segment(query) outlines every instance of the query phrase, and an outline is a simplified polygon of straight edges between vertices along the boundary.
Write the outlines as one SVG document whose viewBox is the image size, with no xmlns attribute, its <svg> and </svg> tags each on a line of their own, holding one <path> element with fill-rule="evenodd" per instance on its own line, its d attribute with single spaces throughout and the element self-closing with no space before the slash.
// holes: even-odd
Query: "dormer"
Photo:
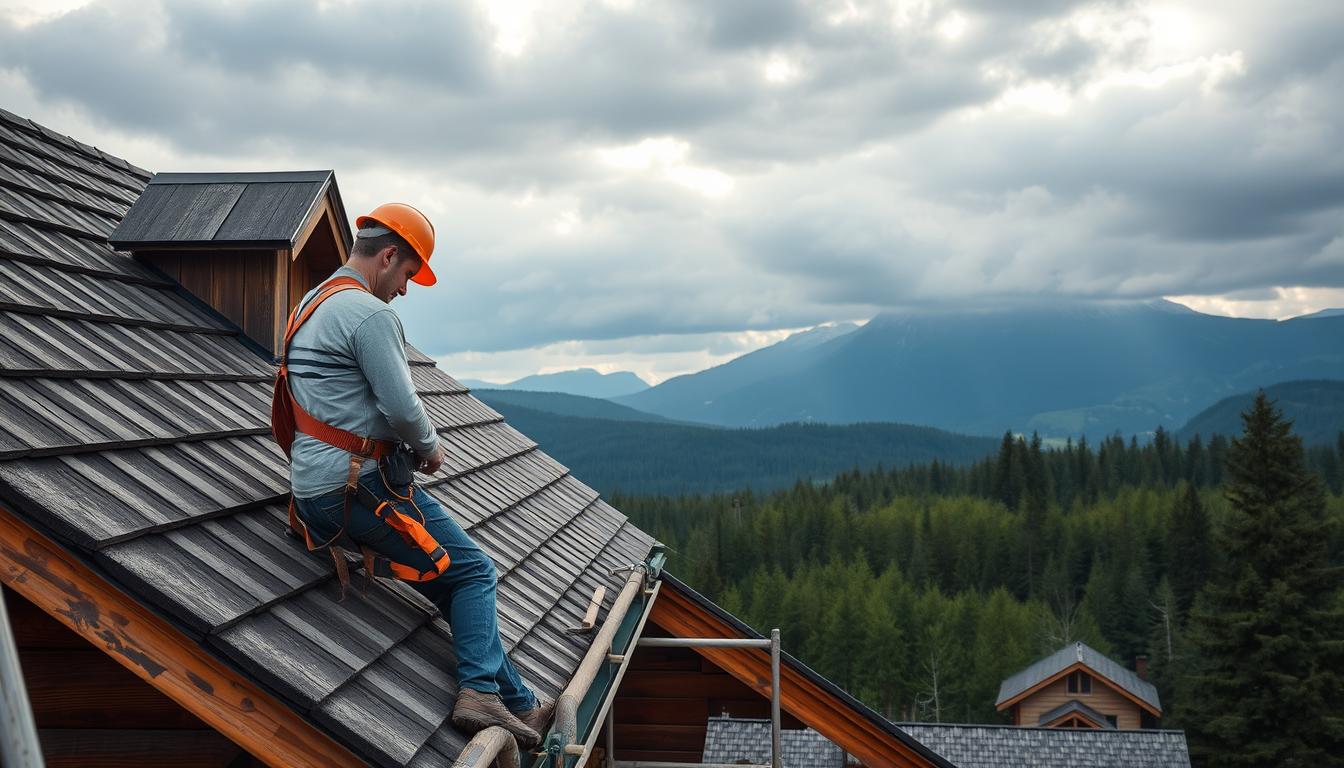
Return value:
<svg viewBox="0 0 1344 768">
<path fill-rule="evenodd" d="M 305 293 L 347 260 L 353 237 L 332 171 L 251 173 L 165 173 L 156 175 L 110 236 L 109 244 L 160 270 L 237 325 L 250 338 L 273 354 L 279 346 L 289 312 Z"/>
</svg>

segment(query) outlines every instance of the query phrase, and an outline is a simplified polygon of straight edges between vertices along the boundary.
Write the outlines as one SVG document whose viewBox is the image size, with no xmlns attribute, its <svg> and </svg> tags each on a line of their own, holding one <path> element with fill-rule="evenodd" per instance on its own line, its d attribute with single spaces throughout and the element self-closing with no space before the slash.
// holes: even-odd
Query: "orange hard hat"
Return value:
<svg viewBox="0 0 1344 768">
<path fill-rule="evenodd" d="M 435 238 L 433 225 L 424 214 L 412 206 L 402 203 L 386 203 L 379 206 L 367 215 L 357 217 L 355 224 L 360 229 L 380 225 L 396 233 L 410 244 L 422 261 L 420 270 L 411 278 L 413 282 L 427 287 L 436 284 L 436 277 L 430 268 L 429 261 L 434 248 Z"/>
</svg>

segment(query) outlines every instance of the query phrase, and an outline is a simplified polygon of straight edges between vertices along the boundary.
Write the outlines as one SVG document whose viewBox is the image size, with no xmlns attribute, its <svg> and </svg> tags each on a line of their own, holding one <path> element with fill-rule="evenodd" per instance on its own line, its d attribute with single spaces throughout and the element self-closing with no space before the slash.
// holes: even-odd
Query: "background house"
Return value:
<svg viewBox="0 0 1344 768">
<path fill-rule="evenodd" d="M 1156 687 L 1134 671 L 1129 670 L 1081 642 L 1075 642 L 1042 659 L 1003 681 L 995 704 L 999 711 L 1008 710 L 1017 726 L 1138 729 L 1155 727 L 1162 712 Z"/>
</svg>

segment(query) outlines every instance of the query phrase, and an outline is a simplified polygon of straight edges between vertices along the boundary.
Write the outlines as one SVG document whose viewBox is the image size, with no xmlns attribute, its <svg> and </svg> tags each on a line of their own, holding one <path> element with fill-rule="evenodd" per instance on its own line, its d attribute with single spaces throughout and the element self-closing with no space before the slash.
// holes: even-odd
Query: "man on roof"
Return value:
<svg viewBox="0 0 1344 768">
<path fill-rule="evenodd" d="M 330 549 L 344 589 L 347 565 L 341 546 L 359 548 L 368 574 L 405 580 L 435 604 L 451 624 L 456 652 L 459 695 L 452 714 L 453 725 L 469 734 L 495 724 L 509 730 L 525 748 L 537 745 L 554 703 L 540 700 L 528 689 L 504 651 L 499 632 L 496 605 L 496 570 L 491 560 L 433 497 L 414 485 L 414 470 L 433 475 L 443 463 L 442 447 L 411 380 L 402 325 L 389 303 L 406 292 L 408 282 L 431 287 L 437 280 L 428 263 L 434 247 L 434 227 L 422 213 L 407 204 L 388 203 L 357 219 L 358 234 L 346 264 L 303 298 L 288 324 L 273 408 L 273 426 L 278 442 L 291 454 L 291 525 L 312 550 Z"/>
</svg>

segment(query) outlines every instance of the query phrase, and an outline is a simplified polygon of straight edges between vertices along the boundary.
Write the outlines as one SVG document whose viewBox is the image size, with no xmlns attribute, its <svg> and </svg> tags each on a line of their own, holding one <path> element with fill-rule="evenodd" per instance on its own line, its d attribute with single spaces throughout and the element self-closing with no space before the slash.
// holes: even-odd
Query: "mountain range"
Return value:
<svg viewBox="0 0 1344 768">
<path fill-rule="evenodd" d="M 1293 381 L 1265 387 L 1264 391 L 1286 418 L 1293 422 L 1293 430 L 1307 446 L 1335 444 L 1344 430 L 1344 381 Z M 1223 399 L 1196 415 L 1175 434 L 1182 443 L 1197 435 L 1206 440 L 1212 435 L 1238 436 L 1245 429 L 1240 415 L 1249 410 L 1258 392 L 1252 391 Z"/>
<path fill-rule="evenodd" d="M 487 389 L 541 392 L 555 392 L 597 398 L 610 398 L 633 394 L 649 388 L 648 383 L 632 372 L 623 371 L 603 374 L 589 367 L 555 373 L 531 375 L 508 383 L 495 383 L 464 378 L 461 383 L 472 389 Z"/>
<path fill-rule="evenodd" d="M 824 326 L 702 372 L 674 378 L 636 393 L 613 398 L 617 403 L 675 420 L 741 427 L 760 427 L 792 422 L 850 423 L 875 421 L 925 425 L 961 433 L 987 435 L 1038 430 L 1045 436 L 1147 433 L 1161 425 L 1172 431 L 1221 398 L 1290 380 L 1344 379 L 1344 314 L 1328 311 L 1286 321 L 1229 318 L 1202 314 L 1170 301 L 1070 304 L 881 314 L 863 326 Z"/>
</svg>

